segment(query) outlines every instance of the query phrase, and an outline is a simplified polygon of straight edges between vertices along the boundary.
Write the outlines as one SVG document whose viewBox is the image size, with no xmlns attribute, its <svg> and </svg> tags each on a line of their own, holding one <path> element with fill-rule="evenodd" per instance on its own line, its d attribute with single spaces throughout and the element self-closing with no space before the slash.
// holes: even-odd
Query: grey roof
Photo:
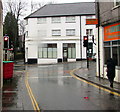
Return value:
<svg viewBox="0 0 120 112">
<path fill-rule="evenodd" d="M 78 3 L 73 3 L 57 4 L 48 4 L 42 7 L 25 18 L 26 20 L 26 18 L 30 18 L 45 17 L 58 16 L 62 16 L 77 15 L 86 15 L 95 14 L 95 3 L 93 2 L 80 2 Z"/>
</svg>

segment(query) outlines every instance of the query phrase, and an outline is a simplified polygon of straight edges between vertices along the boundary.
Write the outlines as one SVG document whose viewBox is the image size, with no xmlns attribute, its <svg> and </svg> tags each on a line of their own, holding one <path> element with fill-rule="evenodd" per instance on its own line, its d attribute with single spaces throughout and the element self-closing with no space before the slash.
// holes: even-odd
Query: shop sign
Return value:
<svg viewBox="0 0 120 112">
<path fill-rule="evenodd" d="M 104 27 L 104 41 L 106 41 L 119 40 L 120 38 L 120 22 L 118 23 L 117 23 L 107 26 Z"/>
<path fill-rule="evenodd" d="M 86 25 L 94 25 L 98 24 L 98 19 L 86 19 Z"/>
</svg>

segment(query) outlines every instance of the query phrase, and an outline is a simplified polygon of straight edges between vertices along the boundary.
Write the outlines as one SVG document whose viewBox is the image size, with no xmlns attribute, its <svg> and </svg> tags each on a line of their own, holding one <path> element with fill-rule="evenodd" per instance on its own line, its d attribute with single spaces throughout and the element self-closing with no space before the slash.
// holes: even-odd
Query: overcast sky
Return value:
<svg viewBox="0 0 120 112">
<path fill-rule="evenodd" d="M 70 3 L 83 2 L 93 2 L 96 0 L 20 0 L 22 1 L 24 1 L 28 3 L 27 7 L 26 5 L 27 9 L 26 14 L 23 16 L 26 16 L 30 14 L 31 12 L 31 2 L 36 3 L 42 3 L 40 4 L 44 5 L 50 2 L 57 3 Z M 7 2 L 7 1 L 11 1 L 9 0 L 2 0 L 3 4 L 3 9 L 4 7 Z M 5 12 L 6 12 L 4 9 L 4 17 L 6 14 Z M 19 1 L 19 0 L 10 0 L 12 1 Z"/>
<path fill-rule="evenodd" d="M 31 1 L 38 2 L 42 1 L 40 2 L 47 2 L 45 3 L 52 1 L 58 3 L 66 3 L 79 2 L 87 2 L 96 1 L 94 0 L 27 0 L 30 2 Z"/>
</svg>

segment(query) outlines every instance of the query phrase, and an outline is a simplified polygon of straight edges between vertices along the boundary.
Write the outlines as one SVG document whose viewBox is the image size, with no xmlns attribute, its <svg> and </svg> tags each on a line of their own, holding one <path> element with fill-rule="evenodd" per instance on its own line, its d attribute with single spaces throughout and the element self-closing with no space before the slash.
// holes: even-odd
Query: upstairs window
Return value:
<svg viewBox="0 0 120 112">
<path fill-rule="evenodd" d="M 75 36 L 75 29 L 66 29 L 66 36 Z"/>
<path fill-rule="evenodd" d="M 75 23 L 76 18 L 74 17 L 76 16 L 68 16 L 70 17 L 66 17 L 66 23 Z"/>
<path fill-rule="evenodd" d="M 59 30 L 52 30 L 52 36 L 61 36 L 61 30 L 57 29 Z"/>
<path fill-rule="evenodd" d="M 86 29 L 86 35 L 90 36 L 93 35 L 93 29 Z"/>
<path fill-rule="evenodd" d="M 37 24 L 45 24 L 46 22 L 46 18 L 37 18 Z"/>
<path fill-rule="evenodd" d="M 92 16 L 86 16 L 86 19 L 92 19 L 94 17 Z"/>
<path fill-rule="evenodd" d="M 114 0 L 114 6 L 116 6 L 120 5 L 120 0 Z"/>
<path fill-rule="evenodd" d="M 28 25 L 28 19 L 26 19 L 25 24 Z"/>
<path fill-rule="evenodd" d="M 61 18 L 59 17 L 52 17 L 51 20 L 52 23 L 61 23 Z"/>
</svg>

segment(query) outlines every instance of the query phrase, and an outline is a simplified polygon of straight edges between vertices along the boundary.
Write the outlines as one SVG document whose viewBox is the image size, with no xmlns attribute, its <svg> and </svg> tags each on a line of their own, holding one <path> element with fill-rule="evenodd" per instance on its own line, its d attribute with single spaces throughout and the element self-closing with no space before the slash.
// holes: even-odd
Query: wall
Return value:
<svg viewBox="0 0 120 112">
<path fill-rule="evenodd" d="M 3 59 L 3 31 L 2 26 L 3 22 L 2 17 L 3 17 L 2 13 L 3 15 L 2 8 L 2 4 L 1 0 L 0 1 L 0 110 L 2 110 L 2 93 L 3 79 L 3 61 L 2 63 Z"/>
<path fill-rule="evenodd" d="M 120 17 L 120 6 L 114 6 L 114 2 L 109 2 L 111 0 L 108 0 L 108 2 L 101 2 L 99 3 L 100 5 L 99 4 L 100 10 L 100 24 L 103 25 L 104 25 L 118 21 L 119 21 Z"/>
<path fill-rule="evenodd" d="M 86 34 L 86 29 L 94 29 L 95 31 L 95 25 L 86 25 L 86 16 L 81 16 L 81 29 L 82 27 L 81 34 L 81 46 L 80 43 L 80 16 L 76 16 L 76 23 L 65 23 L 66 19 L 65 17 L 61 17 L 61 23 L 51 23 L 51 19 L 49 16 L 47 19 L 47 23 L 43 24 L 37 24 L 37 18 L 29 18 L 28 21 L 28 25 L 26 25 L 26 31 L 28 31 L 28 36 L 26 36 L 25 41 L 25 47 L 28 48 L 28 53 L 27 55 L 26 53 L 26 58 L 36 58 L 37 60 L 38 56 L 38 51 L 37 47 L 40 46 L 41 42 L 44 43 L 57 43 L 58 53 L 57 58 L 63 58 L 63 49 L 62 47 L 63 43 L 76 43 L 76 58 L 79 59 L 86 59 L 86 49 L 87 48 L 83 47 L 83 36 L 87 35 Z M 66 36 L 66 29 L 76 29 L 76 35 L 74 36 Z M 50 32 L 54 29 L 61 29 L 61 36 L 52 36 L 52 32 Z M 50 62 L 54 63 L 58 62 L 55 60 L 50 60 Z M 76 59 L 70 59 L 67 61 L 76 61 Z M 48 59 L 43 59 L 46 62 L 44 63 L 48 62 Z M 41 59 L 38 59 L 38 63 L 40 64 L 40 61 Z M 40 34 L 38 31 L 38 29 L 41 32 Z M 95 51 L 95 45 L 94 47 L 94 53 Z M 94 33 L 96 32 L 94 31 L 93 31 Z M 34 46 L 33 44 L 34 42 Z M 26 52 L 27 53 L 27 49 Z M 82 54 L 80 53 L 82 52 Z M 27 59 L 26 60 L 27 63 Z M 42 61 L 41 63 L 43 63 Z M 82 48 L 82 51 L 81 50 Z"/>
</svg>

